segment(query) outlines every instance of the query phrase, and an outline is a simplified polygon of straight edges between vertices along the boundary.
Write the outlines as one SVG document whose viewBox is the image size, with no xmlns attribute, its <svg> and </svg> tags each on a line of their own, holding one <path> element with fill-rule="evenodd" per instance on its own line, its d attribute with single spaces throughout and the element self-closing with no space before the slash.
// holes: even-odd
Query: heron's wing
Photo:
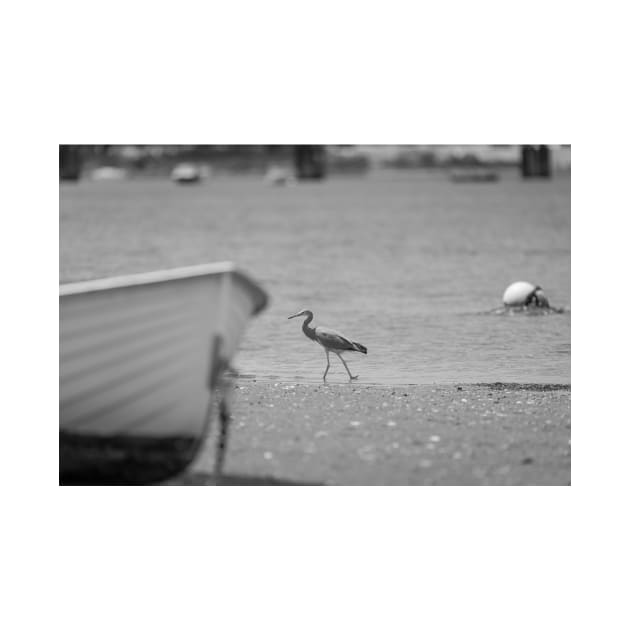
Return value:
<svg viewBox="0 0 630 630">
<path fill-rule="evenodd" d="M 354 348 L 353 343 L 340 333 L 332 329 L 319 326 L 315 328 L 316 339 L 325 347 L 337 350 L 353 350 Z"/>
</svg>

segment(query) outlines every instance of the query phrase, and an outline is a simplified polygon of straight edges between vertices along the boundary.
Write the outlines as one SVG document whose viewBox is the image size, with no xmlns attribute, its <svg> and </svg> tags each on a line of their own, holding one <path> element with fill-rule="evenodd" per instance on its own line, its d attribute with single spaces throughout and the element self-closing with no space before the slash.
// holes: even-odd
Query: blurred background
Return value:
<svg viewBox="0 0 630 630">
<path fill-rule="evenodd" d="M 569 145 L 331 145 L 324 146 L 296 145 L 60 145 L 60 179 L 65 180 L 77 180 L 82 176 L 95 179 L 111 177 L 162 177 L 170 175 L 174 167 L 183 162 L 190 162 L 201 168 L 219 173 L 262 173 L 273 167 L 295 169 L 296 174 L 304 178 L 350 173 L 357 174 L 380 168 L 403 169 L 435 169 L 488 166 L 498 169 L 523 169 L 523 173 L 535 176 L 537 167 L 540 175 L 549 176 L 570 170 L 571 154 Z"/>
<path fill-rule="evenodd" d="M 324 352 L 304 338 L 297 322 L 286 317 L 305 307 L 315 311 L 314 324 L 329 325 L 368 347 L 368 356 L 351 357 L 351 369 L 366 383 L 425 383 L 505 381 L 570 383 L 570 145 L 60 145 L 60 283 L 229 259 L 262 283 L 271 294 L 271 307 L 250 326 L 235 365 L 246 378 L 318 382 L 325 365 Z M 508 315 L 498 309 L 505 286 L 520 279 L 542 285 L 552 305 L 566 311 L 542 316 Z M 346 380 L 342 364 L 332 366 L 329 380 Z"/>
</svg>

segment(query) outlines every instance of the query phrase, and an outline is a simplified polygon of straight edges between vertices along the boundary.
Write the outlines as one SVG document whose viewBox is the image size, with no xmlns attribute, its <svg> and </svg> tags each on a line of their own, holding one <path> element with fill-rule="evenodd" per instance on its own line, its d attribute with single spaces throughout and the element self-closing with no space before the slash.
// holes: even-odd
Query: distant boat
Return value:
<svg viewBox="0 0 630 630">
<path fill-rule="evenodd" d="M 469 168 L 457 169 L 451 171 L 449 176 L 450 176 L 451 181 L 458 183 L 479 182 L 495 182 L 499 180 L 499 175 L 497 171 L 492 169 L 477 167 L 479 168 L 473 167 Z"/>
<path fill-rule="evenodd" d="M 201 181 L 204 175 L 203 169 L 198 165 L 190 163 L 180 163 L 174 167 L 171 173 L 171 179 L 178 183 L 195 183 Z"/>
<path fill-rule="evenodd" d="M 123 168 L 110 166 L 96 167 L 91 173 L 91 179 L 101 181 L 108 181 L 121 180 L 127 178 L 127 171 Z"/>
<path fill-rule="evenodd" d="M 160 482 L 180 473 L 191 463 L 205 436 L 223 372 L 234 355 L 248 320 L 266 307 L 267 294 L 254 282 L 230 263 L 218 263 L 128 276 L 60 285 L 60 484 L 138 484 Z"/>
<path fill-rule="evenodd" d="M 288 183 L 291 179 L 291 175 L 289 170 L 285 168 L 277 166 L 270 166 L 265 175 L 266 181 L 273 185 L 284 185 Z"/>
</svg>

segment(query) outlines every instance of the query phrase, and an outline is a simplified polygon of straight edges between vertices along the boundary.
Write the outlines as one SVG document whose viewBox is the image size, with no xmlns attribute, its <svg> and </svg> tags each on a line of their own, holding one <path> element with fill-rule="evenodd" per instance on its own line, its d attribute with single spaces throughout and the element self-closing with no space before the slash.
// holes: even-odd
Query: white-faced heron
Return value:
<svg viewBox="0 0 630 630">
<path fill-rule="evenodd" d="M 324 382 L 330 366 L 329 353 L 334 352 L 339 358 L 343 364 L 351 380 L 357 379 L 359 376 L 352 376 L 348 367 L 341 355 L 343 352 L 350 351 L 359 352 L 367 354 L 367 348 L 361 344 L 350 340 L 340 333 L 334 330 L 320 326 L 310 327 L 309 325 L 313 318 L 313 313 L 309 310 L 303 310 L 287 318 L 289 319 L 302 316 L 306 317 L 303 323 L 302 329 L 305 335 L 310 339 L 320 344 L 326 352 L 327 366 L 323 376 Z"/>
</svg>

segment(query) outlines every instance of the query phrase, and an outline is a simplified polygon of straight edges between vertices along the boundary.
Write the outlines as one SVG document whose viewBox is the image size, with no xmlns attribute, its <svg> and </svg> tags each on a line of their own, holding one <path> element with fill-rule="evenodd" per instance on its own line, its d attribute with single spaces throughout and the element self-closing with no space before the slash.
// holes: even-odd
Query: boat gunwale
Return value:
<svg viewBox="0 0 630 630">
<path fill-rule="evenodd" d="M 175 280 L 182 280 L 206 276 L 229 274 L 246 286 L 255 296 L 255 305 L 252 315 L 256 315 L 266 307 L 269 299 L 267 293 L 253 280 L 246 274 L 238 269 L 234 263 L 228 261 L 173 268 L 134 274 L 94 279 L 63 284 L 59 284 L 59 297 L 84 294 L 121 288 L 128 288 L 145 285 L 163 283 Z"/>
</svg>

